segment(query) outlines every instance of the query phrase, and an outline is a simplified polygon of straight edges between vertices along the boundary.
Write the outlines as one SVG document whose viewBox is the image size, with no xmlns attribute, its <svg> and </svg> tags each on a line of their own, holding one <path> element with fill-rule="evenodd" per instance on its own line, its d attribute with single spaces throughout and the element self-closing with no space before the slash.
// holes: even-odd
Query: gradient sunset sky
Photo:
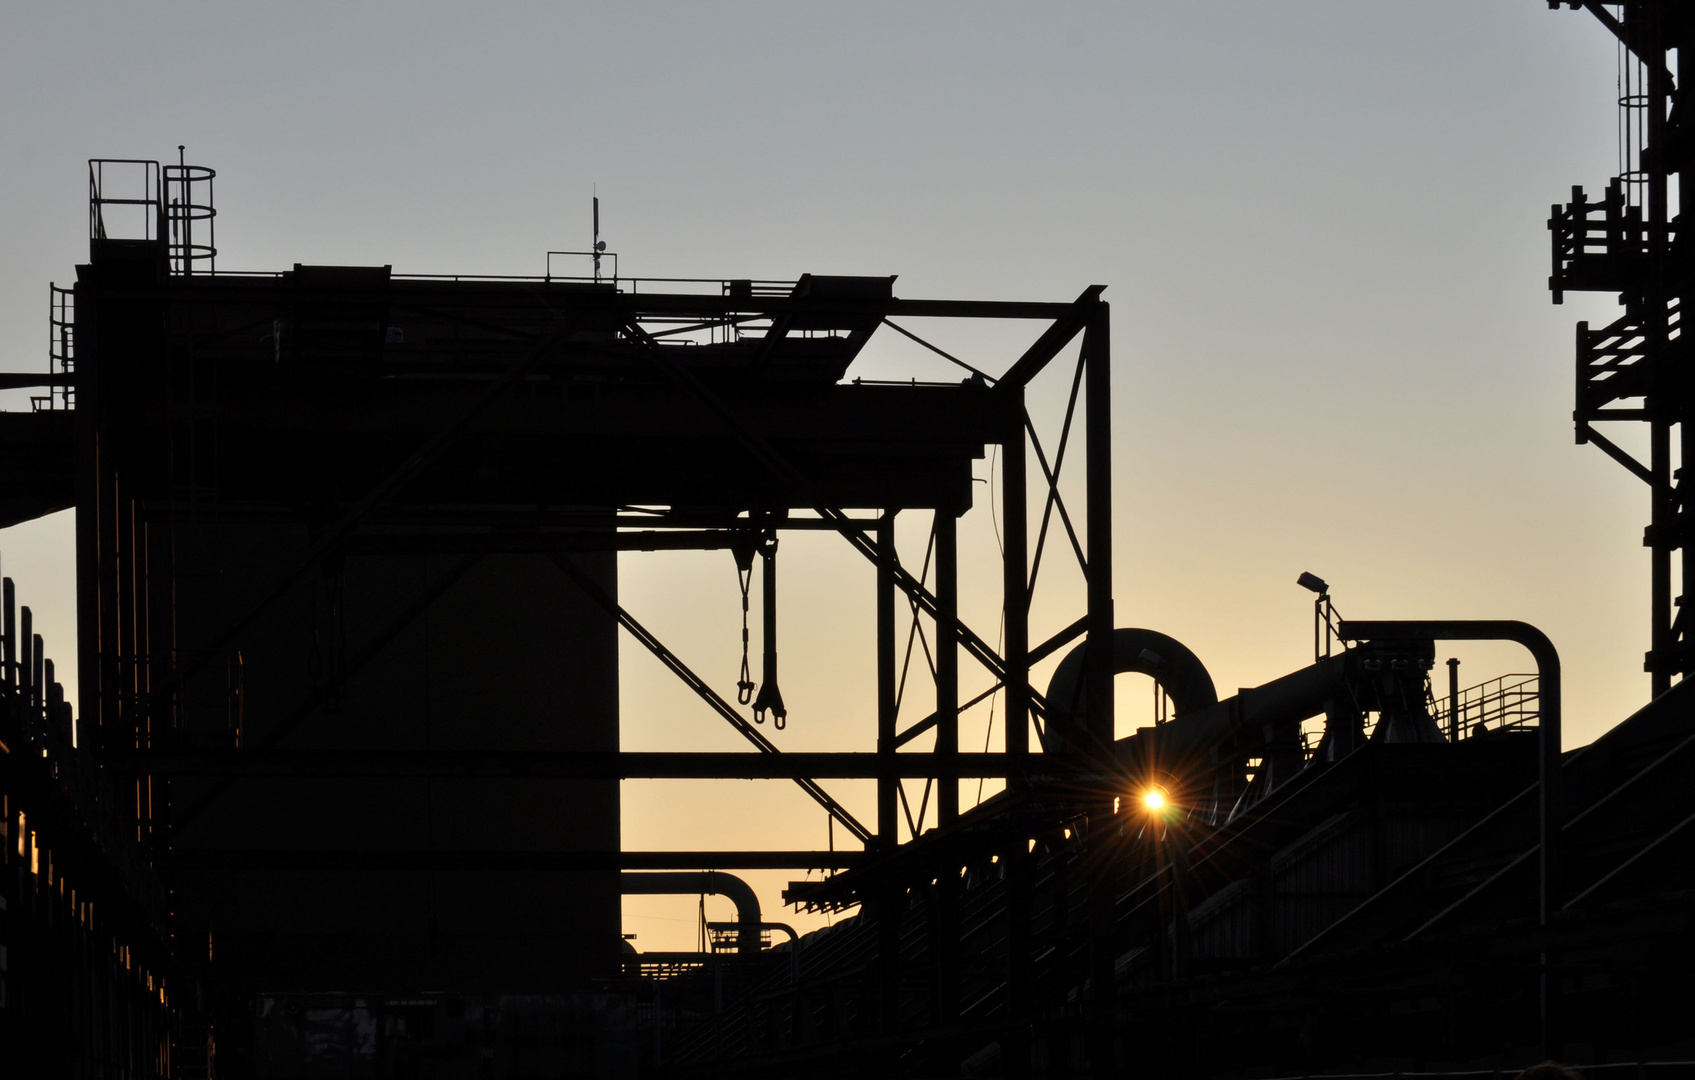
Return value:
<svg viewBox="0 0 1695 1080">
<path fill-rule="evenodd" d="M 197 3 L 8 5 L 0 21 L 0 369 L 45 367 L 47 282 L 69 283 L 86 252 L 86 158 L 188 158 L 217 169 L 219 267 L 273 271 L 299 263 L 392 264 L 397 272 L 540 274 L 545 250 L 588 246 L 590 192 L 602 196 L 604 234 L 627 275 L 792 278 L 804 273 L 898 274 L 898 296 L 1065 300 L 1100 282 L 1113 306 L 1118 622 L 1170 632 L 1202 656 L 1223 692 L 1264 682 L 1311 660 L 1310 596 L 1293 583 L 1303 569 L 1323 575 L 1349 617 L 1524 618 L 1549 632 L 1565 658 L 1567 745 L 1586 743 L 1647 699 L 1646 487 L 1571 435 L 1573 322 L 1613 318 L 1612 298 L 1575 296 L 1556 309 L 1547 296 L 1549 204 L 1617 172 L 1614 41 L 1590 16 L 1527 0 L 1425 0 L 1421 3 L 1189 1 L 1163 4 L 293 3 L 258 9 Z M 782 548 L 783 690 L 792 714 L 784 749 L 872 748 L 871 569 L 836 537 L 806 536 Z M 788 784 L 625 783 L 627 848 L 823 847 L 826 819 Z M 620 565 L 624 604 L 728 695 L 739 663 L 739 609 L 730 555 L 626 554 Z M 628 641 L 622 671 L 626 749 L 741 749 L 739 741 Z M 0 532 L 0 559 L 57 655 L 69 659 L 74 632 L 68 515 Z M 987 482 L 963 528 L 967 621 L 993 641 L 1000 599 Z M 995 373 L 1030 342 L 1031 326 L 912 327 Z M 627 928 L 644 948 L 692 948 L 693 899 L 626 901 Z M 947 369 L 884 330 L 849 375 L 950 378 Z M 1056 549 L 1034 612 L 1036 639 L 1078 614 L 1082 590 Z M 1529 666 L 1514 648 L 1459 649 L 1468 683 Z M 1031 393 L 1046 438 L 1063 403 L 1066 355 Z M 750 874 L 773 915 L 784 873 Z M 864 818 L 872 810 L 865 786 L 833 784 Z M 912 514 L 902 540 L 919 557 L 927 522 Z M 1120 711 L 1124 726 L 1147 722 L 1140 693 Z M 984 739 L 986 708 L 965 722 L 966 745 Z"/>
</svg>

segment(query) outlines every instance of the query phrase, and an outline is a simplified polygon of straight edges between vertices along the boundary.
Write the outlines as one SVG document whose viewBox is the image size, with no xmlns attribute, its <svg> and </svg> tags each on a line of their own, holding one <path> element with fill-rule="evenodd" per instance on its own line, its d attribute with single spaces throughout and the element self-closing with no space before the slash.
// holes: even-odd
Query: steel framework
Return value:
<svg viewBox="0 0 1695 1080">
<path fill-rule="evenodd" d="M 1690 247 L 1680 234 L 1681 179 L 1692 145 L 1675 66 L 1695 27 L 1683 5 L 1647 0 L 1608 5 L 1590 0 L 1565 6 L 1588 9 L 1619 42 L 1619 171 L 1596 201 L 1574 186 L 1570 202 L 1551 211 L 1552 269 L 1549 286 L 1556 304 L 1568 290 L 1616 293 L 1625 312 L 1606 327 L 1576 326 L 1576 442 L 1595 445 L 1650 487 L 1650 522 L 1643 537 L 1651 559 L 1650 646 L 1644 662 L 1655 698 L 1695 668 L 1695 646 L 1686 598 L 1689 581 L 1695 581 L 1695 546 L 1688 542 L 1687 464 L 1695 461 L 1695 425 L 1690 424 L 1691 389 L 1687 339 L 1681 331 L 1681 306 L 1691 275 Z M 1642 462 L 1595 426 L 1626 421 L 1648 425 L 1648 460 Z"/>
<path fill-rule="evenodd" d="M 793 282 L 590 279 L 411 279 L 374 266 L 241 275 L 214 268 L 210 170 L 184 163 L 91 162 L 91 258 L 73 290 L 54 290 L 54 362 L 47 376 L 6 378 L 53 388 L 8 435 L 71 469 L 9 470 L 4 481 L 9 521 L 74 504 L 79 510 L 81 756 L 121 795 L 105 807 L 157 877 L 192 898 L 203 882 L 248 870 L 320 873 L 609 873 L 620 869 L 845 868 L 923 831 L 932 797 L 938 831 L 958 826 L 961 778 L 1003 778 L 1014 800 L 1057 781 L 1099 811 L 1114 757 L 1110 321 L 1100 285 L 1063 304 L 896 298 L 891 279 L 808 277 Z M 482 561 L 540 559 L 662 663 L 751 745 L 743 754 L 537 749 L 438 750 L 301 743 L 301 733 L 365 722 L 338 710 L 350 687 Z M 378 846 L 184 847 L 176 839 L 233 792 L 274 785 L 453 779 L 467 783 L 608 782 L 627 777 L 782 778 L 798 784 L 864 851 L 625 852 Z M 754 713 L 724 697 L 620 603 L 605 560 L 615 551 L 728 549 L 772 567 L 776 541 L 789 530 L 830 531 L 875 568 L 876 742 L 861 753 L 784 753 L 756 722 L 776 689 L 773 656 Z M 320 587 L 329 588 L 326 668 L 280 713 L 257 725 L 241 664 L 277 637 L 277 620 Z M 998 447 L 1001 644 L 959 619 L 958 518 L 972 505 L 972 463 Z M 209 524 L 261 529 L 305 521 L 310 541 L 261 566 L 234 607 L 186 606 L 208 564 L 190 562 Z M 350 562 L 434 558 L 433 579 L 387 609 L 386 623 L 352 636 L 337 622 L 339 577 Z M 1039 326 L 1033 342 L 998 376 L 926 340 L 912 320 L 1002 319 Z M 1035 747 L 1049 709 L 1030 668 L 1082 638 L 1090 657 L 1081 738 Z M 841 382 L 843 371 L 882 328 L 963 369 L 959 382 Z M 1029 612 L 1044 558 L 1057 546 L 1076 559 L 1085 583 L 1085 609 L 1060 632 L 1032 643 Z M 1062 428 L 1045 444 L 1024 400 L 1029 382 L 1076 344 Z M 959 714 L 996 694 L 1004 704 L 1001 748 L 962 752 Z M 936 708 L 905 725 L 900 711 L 915 638 L 930 661 Z M 875 780 L 874 815 L 863 822 L 824 788 L 830 777 Z M 930 518 L 923 566 L 902 563 L 896 523 L 916 512 Z M 962 702 L 960 653 L 987 672 L 990 687 Z M 1029 999 L 1023 949 L 1008 952 L 1013 1008 Z M 1082 457 L 1082 521 L 1060 486 Z M 1029 850 L 1013 836 L 1004 854 L 1011 874 L 1028 873 Z M 1008 908 L 1008 938 L 1029 939 L 1029 906 Z M 218 982 L 218 963 L 158 977 Z M 129 195 L 112 179 L 127 168 L 143 180 Z M 206 934 L 179 910 L 174 935 Z M 886 981 L 898 969 L 892 941 L 881 966 Z M 925 780 L 923 800 L 907 798 L 907 778 Z M 958 985 L 944 963 L 937 986 Z M 143 222 L 124 235 L 120 213 Z"/>
</svg>

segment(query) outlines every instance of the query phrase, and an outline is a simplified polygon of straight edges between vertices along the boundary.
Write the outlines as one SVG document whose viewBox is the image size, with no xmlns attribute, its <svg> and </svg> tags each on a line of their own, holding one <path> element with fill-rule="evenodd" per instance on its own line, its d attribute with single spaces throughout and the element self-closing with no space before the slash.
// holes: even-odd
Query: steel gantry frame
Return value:
<svg viewBox="0 0 1695 1080">
<path fill-rule="evenodd" d="M 912 882 L 958 861 L 944 844 L 902 845 L 900 827 L 920 841 L 933 804 L 937 834 L 961 824 L 960 779 L 1004 778 L 1012 806 L 1029 799 L 1033 782 L 1085 795 L 1086 812 L 1111 814 L 1114 756 L 1110 310 L 1095 285 L 1068 303 L 897 299 L 890 279 L 803 278 L 797 282 L 400 278 L 384 268 L 299 268 L 291 274 L 190 273 L 164 230 L 130 243 L 94 233 L 94 271 L 77 287 L 78 340 L 121 359 L 125 332 L 159 312 L 168 335 L 140 346 L 180 365 L 159 385 L 124 386 L 135 370 L 72 356 L 50 378 L 79 392 L 64 398 L 81 440 L 75 490 L 53 498 L 78 504 L 85 748 L 121 787 L 134 787 L 132 830 L 155 864 L 166 868 L 313 867 L 600 869 L 776 868 L 846 870 L 839 887 L 874 918 L 905 889 L 885 864 L 862 891 L 851 869 L 913 847 Z M 284 749 L 284 741 L 488 554 L 539 553 L 752 745 L 747 754 Z M 616 852 L 174 848 L 171 836 L 232 785 L 253 778 L 781 778 L 796 782 L 864 851 Z M 573 556 L 611 551 L 746 549 L 786 530 L 833 531 L 875 567 L 876 741 L 869 753 L 786 753 L 637 618 Z M 466 390 L 425 429 L 396 433 L 394 457 L 335 460 L 323 523 L 241 610 L 185 648 L 173 630 L 170 522 L 203 512 L 199 499 L 272 498 L 270 462 L 237 440 L 248 427 L 281 446 L 299 446 L 293 417 L 227 399 L 202 402 L 190 373 L 240 361 L 256 328 L 266 361 L 304 357 L 304 329 L 263 315 L 282 303 L 335 308 L 330 326 L 380 321 L 375 338 L 336 347 L 389 380 L 458 378 Z M 458 555 L 264 736 L 215 750 L 177 739 L 192 682 L 209 678 L 290 590 L 350 554 Z M 971 461 L 998 446 L 1001 643 L 961 620 L 958 518 L 971 507 Z M 523 499 L 479 491 L 469 499 L 441 478 L 463 446 L 498 437 L 549 438 L 558 446 L 607 446 L 611 469 L 526 473 Z M 1006 999 L 1013 1018 L 1030 1009 L 1030 848 L 1018 822 L 995 826 L 1008 880 Z M 913 320 L 1008 320 L 1046 325 L 998 377 L 920 336 Z M 840 381 L 839 374 L 881 326 L 965 370 L 961 383 Z M 1088 705 L 1081 727 L 1056 744 L 1030 669 L 1081 638 L 1086 640 Z M 1045 640 L 1031 642 L 1030 608 L 1045 556 L 1056 547 L 1075 557 L 1086 587 L 1085 612 Z M 419 376 L 382 328 L 409 321 L 463 327 L 480 345 Z M 1058 440 L 1045 445 L 1025 401 L 1028 385 L 1074 343 L 1078 348 Z M 147 393 L 173 405 L 156 415 L 213 417 L 224 427 L 161 428 L 170 454 L 151 459 L 131 417 Z M 968 754 L 960 745 L 960 714 L 1000 694 L 1002 747 Z M 935 709 L 903 727 L 901 710 L 916 641 L 935 684 Z M 895 542 L 902 511 L 932 510 L 922 567 L 904 565 Z M 886 940 L 877 975 L 883 1031 L 897 1024 L 898 944 Z M 874 780 L 874 816 L 863 822 L 823 787 L 830 777 Z M 957 957 L 940 941 L 934 991 L 941 1017 L 959 1011 Z M 681 437 L 709 450 L 712 462 L 653 457 L 650 444 Z M 1085 511 L 1079 523 L 1060 486 L 1081 452 Z M 987 672 L 990 686 L 962 701 L 961 652 Z M 173 781 L 199 778 L 198 796 L 172 806 Z M 563 409 L 541 416 L 534 402 L 558 391 Z M 902 780 L 924 780 L 915 812 Z M 936 898 L 944 917 L 957 892 L 944 887 Z M 313 416 L 316 433 L 350 421 Z M 314 462 L 287 462 L 289 471 L 312 475 Z M 839 366 L 820 382 L 818 356 Z"/>
<path fill-rule="evenodd" d="M 490 530 L 400 534 L 365 531 L 360 526 L 500 394 L 539 367 L 545 342 L 494 382 L 354 505 L 214 643 L 173 670 L 117 677 L 152 686 L 125 701 L 132 709 L 167 708 L 171 695 L 280 597 L 290 583 L 333 554 L 375 550 L 465 553 L 397 622 L 414 618 L 481 553 L 540 551 L 755 748 L 757 753 L 621 753 L 285 751 L 267 745 L 219 752 L 106 747 L 110 765 L 140 776 L 387 776 L 613 778 L 789 778 L 800 784 L 851 835 L 877 850 L 897 845 L 902 778 L 934 780 L 939 824 L 957 821 L 961 778 L 1003 778 L 1017 792 L 1031 774 L 1065 767 L 1051 755 L 1033 752 L 1027 733 L 1046 716 L 1046 702 L 1029 681 L 1030 668 L 1083 636 L 1107 646 L 1089 691 L 1091 736 L 1107 762 L 1112 744 L 1110 371 L 1109 310 L 1097 285 L 1069 304 L 885 299 L 809 306 L 789 299 L 654 293 L 597 295 L 592 303 L 621 310 L 623 331 L 659 370 L 816 517 L 744 517 L 706 527 L 688 511 L 627 510 L 614 515 L 615 531 L 567 528 L 547 532 Z M 854 518 L 714 389 L 671 355 L 647 326 L 684 318 L 744 326 L 763 316 L 778 333 L 785 317 L 821 307 L 837 318 L 872 319 L 968 368 L 982 389 L 982 428 L 1001 449 L 1004 654 L 958 618 L 957 510 L 937 510 L 932 526 L 933 565 L 916 575 L 902 563 L 894 543 L 897 509 Z M 744 544 L 750 523 L 763 530 L 835 531 L 877 568 L 878 745 L 873 753 L 785 753 L 568 557 L 586 551 L 712 550 Z M 999 379 L 961 362 L 892 320 L 900 317 L 1050 320 L 1039 337 Z M 1029 644 L 1029 605 L 1052 532 L 1062 529 L 1087 583 L 1087 613 L 1037 645 Z M 896 606 L 903 598 L 911 616 L 908 637 L 918 636 L 933 662 L 937 708 L 902 730 L 898 726 Z M 1061 432 L 1051 463 L 1024 401 L 1026 385 L 1079 336 L 1083 337 Z M 1000 752 L 962 753 L 958 740 L 958 715 L 998 692 L 1005 695 L 1004 747 Z M 1059 487 L 1079 412 L 1085 424 L 1086 524 L 1081 537 Z M 863 825 L 816 783 L 816 777 L 876 779 L 876 822 Z M 993 684 L 967 701 L 960 702 L 960 650 L 988 671 Z M 1029 542 L 1027 453 L 1039 464 L 1043 507 L 1033 551 Z M 120 601 L 144 591 L 147 583 L 112 580 L 103 591 Z M 930 731 L 937 733 L 933 752 L 899 752 Z M 354 670 L 381 648 L 389 632 L 348 661 Z M 121 528 L 110 537 L 110 550 L 123 551 Z M 817 853 L 797 863 L 811 865 L 831 854 Z M 920 615 L 935 626 L 926 636 Z"/>
</svg>

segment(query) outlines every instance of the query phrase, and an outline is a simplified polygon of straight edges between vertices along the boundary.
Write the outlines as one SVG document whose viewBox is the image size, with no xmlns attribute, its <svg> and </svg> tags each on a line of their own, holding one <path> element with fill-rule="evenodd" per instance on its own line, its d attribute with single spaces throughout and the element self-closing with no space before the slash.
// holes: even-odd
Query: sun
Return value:
<svg viewBox="0 0 1695 1080">
<path fill-rule="evenodd" d="M 1141 800 L 1144 806 L 1148 811 L 1156 813 L 1160 812 L 1167 806 L 1167 799 L 1165 793 L 1157 788 L 1151 788 L 1143 793 Z"/>
</svg>

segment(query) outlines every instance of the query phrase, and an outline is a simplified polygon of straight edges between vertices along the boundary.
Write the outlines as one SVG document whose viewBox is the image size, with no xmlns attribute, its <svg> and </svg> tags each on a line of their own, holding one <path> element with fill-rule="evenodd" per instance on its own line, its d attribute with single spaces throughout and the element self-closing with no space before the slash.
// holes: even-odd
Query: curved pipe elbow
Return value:
<svg viewBox="0 0 1695 1080">
<path fill-rule="evenodd" d="M 712 894 L 725 896 L 736 905 L 739 934 L 738 952 L 747 953 L 759 951 L 759 935 L 762 919 L 758 897 L 747 883 L 734 875 L 717 871 L 661 871 L 647 872 L 621 871 L 620 876 L 620 893 L 624 895 L 671 895 Z"/>
</svg>

